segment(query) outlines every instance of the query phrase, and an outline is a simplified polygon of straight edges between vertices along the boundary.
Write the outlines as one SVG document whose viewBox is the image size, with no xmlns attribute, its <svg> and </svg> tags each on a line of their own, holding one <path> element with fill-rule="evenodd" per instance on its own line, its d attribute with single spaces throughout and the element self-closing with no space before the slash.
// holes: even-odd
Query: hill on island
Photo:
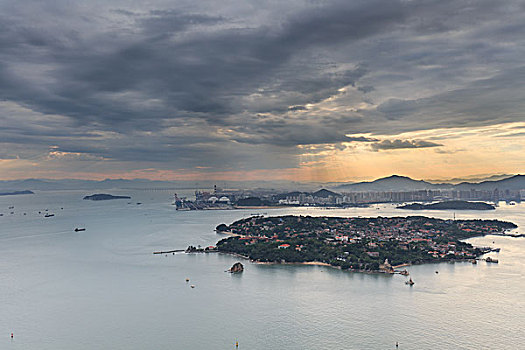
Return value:
<svg viewBox="0 0 525 350">
<path fill-rule="evenodd" d="M 22 190 L 24 191 L 20 191 L 4 192 L 0 192 L 0 196 L 20 195 L 30 194 L 34 194 L 35 193 L 29 190 Z"/>
<path fill-rule="evenodd" d="M 95 194 L 87 196 L 86 196 L 82 199 L 87 200 L 99 201 L 104 200 L 123 199 L 129 199 L 132 197 L 128 196 L 116 196 L 109 194 Z"/>
<path fill-rule="evenodd" d="M 457 201 L 445 201 L 431 204 L 427 204 L 415 203 L 402 206 L 398 206 L 397 209 L 420 210 L 493 210 L 496 208 L 494 206 L 487 203 L 481 202 Z"/>
</svg>

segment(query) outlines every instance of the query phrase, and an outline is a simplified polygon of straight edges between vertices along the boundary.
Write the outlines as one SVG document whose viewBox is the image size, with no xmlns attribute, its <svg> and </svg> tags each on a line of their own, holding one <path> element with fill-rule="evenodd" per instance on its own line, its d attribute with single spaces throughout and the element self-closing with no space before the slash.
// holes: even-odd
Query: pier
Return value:
<svg viewBox="0 0 525 350">
<path fill-rule="evenodd" d="M 176 250 L 162 251 L 156 251 L 152 253 L 154 254 L 164 254 L 180 252 L 184 252 L 187 250 L 183 249 L 174 249 Z"/>
</svg>

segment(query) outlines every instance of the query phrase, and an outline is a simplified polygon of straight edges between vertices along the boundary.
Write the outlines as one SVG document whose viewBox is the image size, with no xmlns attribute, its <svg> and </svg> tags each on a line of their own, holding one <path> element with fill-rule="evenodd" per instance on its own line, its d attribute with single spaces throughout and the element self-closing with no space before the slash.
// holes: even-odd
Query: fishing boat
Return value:
<svg viewBox="0 0 525 350">
<path fill-rule="evenodd" d="M 415 282 L 413 282 L 413 281 L 410 277 L 409 281 L 407 281 L 404 283 L 411 286 L 415 284 Z"/>
</svg>

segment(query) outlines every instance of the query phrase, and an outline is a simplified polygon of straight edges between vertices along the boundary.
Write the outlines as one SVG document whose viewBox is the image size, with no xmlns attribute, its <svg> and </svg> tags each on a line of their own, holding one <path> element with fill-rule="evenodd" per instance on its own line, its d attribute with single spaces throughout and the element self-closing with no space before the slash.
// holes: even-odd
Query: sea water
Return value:
<svg viewBox="0 0 525 350">
<path fill-rule="evenodd" d="M 375 205 L 368 208 L 337 209 L 301 208 L 253 210 L 175 211 L 168 192 L 114 190 L 109 193 L 132 195 L 131 200 L 90 201 L 82 200 L 83 196 L 94 192 L 71 191 L 38 192 L 33 195 L 0 197 L 0 224 L 0 349 L 235 349 L 235 341 L 244 349 L 394 349 L 397 341 L 400 349 L 524 349 L 522 336 L 525 319 L 525 239 L 495 236 L 470 239 L 474 245 L 501 247 L 501 252 L 489 254 L 499 260 L 499 264 L 444 263 L 413 266 L 407 268 L 416 284 L 411 287 L 406 285 L 404 276 L 356 273 L 318 266 L 260 265 L 244 261 L 245 270 L 241 275 L 224 272 L 239 259 L 224 254 L 151 254 L 159 250 L 183 249 L 190 245 L 212 246 L 224 236 L 215 233 L 214 228 L 221 223 L 229 223 L 252 214 L 281 215 L 286 214 L 351 217 L 424 215 L 452 220 L 453 211 L 406 211 L 389 204 Z M 509 205 L 502 203 L 495 211 L 455 211 L 456 219 L 476 218 L 508 220 L 520 225 L 514 232 L 525 233 L 525 204 Z M 73 232 L 79 226 L 87 231 Z M 45 218 L 44 213 L 54 213 L 52 217 Z"/>
</svg>

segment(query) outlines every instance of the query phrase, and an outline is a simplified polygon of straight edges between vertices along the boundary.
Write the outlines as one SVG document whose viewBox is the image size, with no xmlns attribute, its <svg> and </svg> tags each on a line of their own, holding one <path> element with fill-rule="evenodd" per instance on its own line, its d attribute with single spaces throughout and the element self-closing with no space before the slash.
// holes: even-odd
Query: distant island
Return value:
<svg viewBox="0 0 525 350">
<path fill-rule="evenodd" d="M 269 217 L 255 216 L 234 222 L 230 225 L 222 224 L 215 229 L 219 233 L 225 233 L 233 236 L 220 240 L 217 244 L 217 251 L 242 256 L 257 262 L 319 264 L 332 266 L 355 271 L 362 271 L 394 273 L 394 268 L 410 264 L 456 260 L 472 260 L 492 249 L 475 247 L 463 240 L 468 238 L 493 234 L 503 234 L 505 230 L 517 227 L 514 223 L 495 220 L 445 220 L 420 216 L 384 218 L 352 218 L 330 217 L 290 216 Z"/>
<path fill-rule="evenodd" d="M 95 194 L 87 196 L 86 196 L 82 199 L 87 200 L 99 201 L 104 200 L 123 199 L 129 199 L 132 197 L 128 196 L 116 196 L 109 194 Z"/>
<path fill-rule="evenodd" d="M 0 196 L 18 195 L 33 194 L 35 193 L 29 190 L 24 190 L 22 191 L 4 192 L 0 192 Z"/>
<path fill-rule="evenodd" d="M 417 203 L 409 204 L 402 206 L 398 206 L 397 209 L 422 210 L 494 210 L 496 206 L 483 202 L 456 201 L 446 201 L 430 204 L 425 204 Z"/>
</svg>

